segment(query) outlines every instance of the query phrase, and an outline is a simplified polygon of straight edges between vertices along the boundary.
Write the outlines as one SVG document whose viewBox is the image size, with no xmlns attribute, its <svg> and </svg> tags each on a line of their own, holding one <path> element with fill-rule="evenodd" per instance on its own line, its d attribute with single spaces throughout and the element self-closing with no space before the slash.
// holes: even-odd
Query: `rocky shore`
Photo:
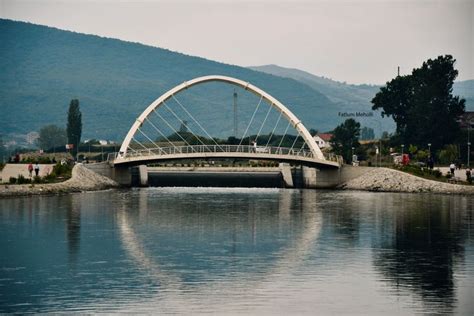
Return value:
<svg viewBox="0 0 474 316">
<path fill-rule="evenodd" d="M 425 179 L 405 173 L 400 171 L 387 168 L 375 168 L 363 175 L 342 184 L 338 186 L 339 189 L 352 190 L 378 191 L 383 192 L 400 192 L 417 193 L 421 192 L 432 193 L 455 194 L 474 194 L 474 186 L 463 185 L 459 184 L 451 184 Z"/>
<path fill-rule="evenodd" d="M 120 185 L 112 180 L 96 173 L 86 168 L 81 163 L 74 166 L 72 173 L 72 177 L 68 180 L 60 183 L 44 184 L 35 184 L 13 185 L 6 184 L 4 185 L 0 185 L 0 198 L 5 197 L 17 196 L 64 193 L 100 190 L 117 187 Z"/>
</svg>

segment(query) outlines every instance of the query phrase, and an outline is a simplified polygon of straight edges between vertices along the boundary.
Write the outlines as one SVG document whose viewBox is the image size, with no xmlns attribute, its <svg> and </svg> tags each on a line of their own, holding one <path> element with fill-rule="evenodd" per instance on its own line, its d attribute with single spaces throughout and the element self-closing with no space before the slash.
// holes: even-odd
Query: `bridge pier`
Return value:
<svg viewBox="0 0 474 316">
<path fill-rule="evenodd" d="M 281 163 L 280 162 L 279 167 L 282 177 L 283 181 L 286 188 L 293 188 L 294 186 L 293 181 L 293 177 L 291 168 L 290 164 L 286 163 Z"/>
<path fill-rule="evenodd" d="M 138 165 L 140 166 L 132 167 L 131 170 L 131 178 L 130 182 L 132 186 L 137 186 L 144 187 L 148 186 L 148 169 L 147 165 Z"/>
<path fill-rule="evenodd" d="M 345 165 L 338 169 L 306 167 L 306 166 L 296 168 L 287 163 L 280 163 L 278 168 L 274 168 L 275 172 L 280 172 L 285 188 L 301 187 L 306 188 L 324 189 L 333 188 L 340 184 L 360 176 L 374 169 L 370 167 L 356 167 Z M 85 164 L 84 166 L 97 173 L 112 179 L 124 186 L 149 186 L 148 175 L 150 171 L 146 165 L 141 165 L 133 167 L 123 166 L 118 165 L 112 166 L 108 163 L 99 163 Z M 196 172 L 193 167 L 191 170 L 184 170 L 181 172 Z M 251 168 L 250 171 L 257 172 L 256 168 Z M 219 172 L 219 170 L 215 170 L 212 172 Z M 237 169 L 235 172 L 239 172 Z"/>
</svg>

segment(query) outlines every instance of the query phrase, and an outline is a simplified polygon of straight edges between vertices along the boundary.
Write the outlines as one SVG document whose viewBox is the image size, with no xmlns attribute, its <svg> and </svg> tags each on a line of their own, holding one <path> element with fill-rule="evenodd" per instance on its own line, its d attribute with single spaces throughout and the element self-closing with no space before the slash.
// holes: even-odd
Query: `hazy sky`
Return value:
<svg viewBox="0 0 474 316">
<path fill-rule="evenodd" d="M 474 0 L 315 0 L 311 1 L 291 0 L 276 1 L 268 0 L 253 1 L 211 0 L 139 0 L 135 1 L 105 0 L 76 1 L 72 0 L 0 0 L 0 17 L 52 26 L 63 29 L 143 43 L 231 64 L 244 66 L 272 64 L 301 69 L 315 74 L 350 83 L 384 83 L 395 75 L 399 64 L 402 74 L 409 73 L 413 67 L 418 67 L 425 60 L 443 54 L 452 54 L 457 60 L 458 80 L 474 79 Z"/>
</svg>

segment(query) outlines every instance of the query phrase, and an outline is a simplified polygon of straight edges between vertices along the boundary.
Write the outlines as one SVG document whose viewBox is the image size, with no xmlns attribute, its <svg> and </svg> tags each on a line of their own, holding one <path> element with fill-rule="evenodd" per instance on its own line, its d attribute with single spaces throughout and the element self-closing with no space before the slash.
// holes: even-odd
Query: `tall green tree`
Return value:
<svg viewBox="0 0 474 316">
<path fill-rule="evenodd" d="M 360 123 L 351 118 L 352 119 L 348 119 L 334 129 L 333 136 L 331 140 L 333 151 L 335 153 L 342 156 L 346 162 L 352 161 L 352 147 L 354 147 L 354 154 L 360 146 L 358 139 L 360 135 Z"/>
<path fill-rule="evenodd" d="M 361 130 L 361 134 L 360 139 L 363 140 L 371 140 L 375 138 L 375 134 L 373 129 L 368 127 L 363 127 Z"/>
<path fill-rule="evenodd" d="M 57 147 L 64 146 L 67 142 L 67 137 L 66 130 L 53 124 L 47 125 L 41 128 L 39 132 L 39 137 L 37 141 L 40 148 L 46 150 Z"/>
<path fill-rule="evenodd" d="M 6 161 L 7 159 L 7 152 L 3 139 L 3 137 L 0 133 L 0 163 L 2 163 Z"/>
<path fill-rule="evenodd" d="M 68 112 L 67 121 L 67 138 L 69 144 L 73 144 L 72 155 L 75 156 L 77 155 L 78 147 L 80 142 L 82 131 L 82 116 L 79 105 L 79 100 L 73 98 L 70 103 Z"/>
<path fill-rule="evenodd" d="M 374 110 L 382 109 L 382 116 L 391 116 L 397 124 L 396 135 L 401 143 L 418 145 L 420 147 L 426 147 L 427 143 L 431 143 L 434 150 L 441 148 L 446 144 L 453 143 L 460 132 L 459 126 L 456 120 L 465 110 L 465 100 L 452 95 L 453 83 L 459 72 L 454 68 L 455 60 L 450 54 L 426 61 L 420 68 L 413 69 L 411 75 L 399 76 L 387 83 L 376 95 L 372 101 Z"/>
</svg>

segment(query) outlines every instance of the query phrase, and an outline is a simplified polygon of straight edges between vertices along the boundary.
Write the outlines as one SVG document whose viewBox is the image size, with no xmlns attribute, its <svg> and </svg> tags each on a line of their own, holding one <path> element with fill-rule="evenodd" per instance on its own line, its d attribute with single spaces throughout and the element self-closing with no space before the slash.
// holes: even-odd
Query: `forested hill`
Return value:
<svg viewBox="0 0 474 316">
<path fill-rule="evenodd" d="M 0 109 L 2 114 L 0 118 L 0 134 L 7 135 L 37 131 L 44 125 L 53 123 L 64 127 L 67 110 L 71 99 L 79 98 L 83 119 L 83 138 L 95 138 L 121 140 L 138 115 L 156 98 L 179 83 L 203 75 L 216 74 L 232 76 L 255 84 L 289 106 L 308 128 L 328 130 L 333 128 L 343 120 L 337 115 L 343 109 L 324 95 L 305 84 L 295 80 L 271 75 L 241 67 L 229 65 L 149 46 L 90 35 L 86 35 L 33 24 L 0 19 Z M 195 108 L 206 113 L 217 112 L 224 99 L 232 105 L 232 91 L 197 89 L 196 102 L 202 99 L 205 106 Z M 215 124 L 209 128 L 215 136 L 229 136 L 232 132 L 232 119 L 224 124 Z M 252 113 L 242 115 L 242 121 Z M 238 101 L 245 102 L 245 98 Z"/>
<path fill-rule="evenodd" d="M 327 78 L 319 76 L 297 69 L 287 68 L 276 65 L 264 65 L 260 66 L 248 67 L 251 69 L 283 77 L 291 78 L 306 84 L 326 96 L 333 102 L 344 108 L 363 109 L 371 105 L 371 101 L 374 96 L 379 90 L 381 86 L 375 85 L 369 85 L 365 84 L 357 85 L 340 82 Z M 466 110 L 474 111 L 474 80 L 467 80 L 455 82 L 453 88 L 453 94 L 458 95 L 466 99 Z M 390 77 L 387 81 L 391 80 Z"/>
</svg>

